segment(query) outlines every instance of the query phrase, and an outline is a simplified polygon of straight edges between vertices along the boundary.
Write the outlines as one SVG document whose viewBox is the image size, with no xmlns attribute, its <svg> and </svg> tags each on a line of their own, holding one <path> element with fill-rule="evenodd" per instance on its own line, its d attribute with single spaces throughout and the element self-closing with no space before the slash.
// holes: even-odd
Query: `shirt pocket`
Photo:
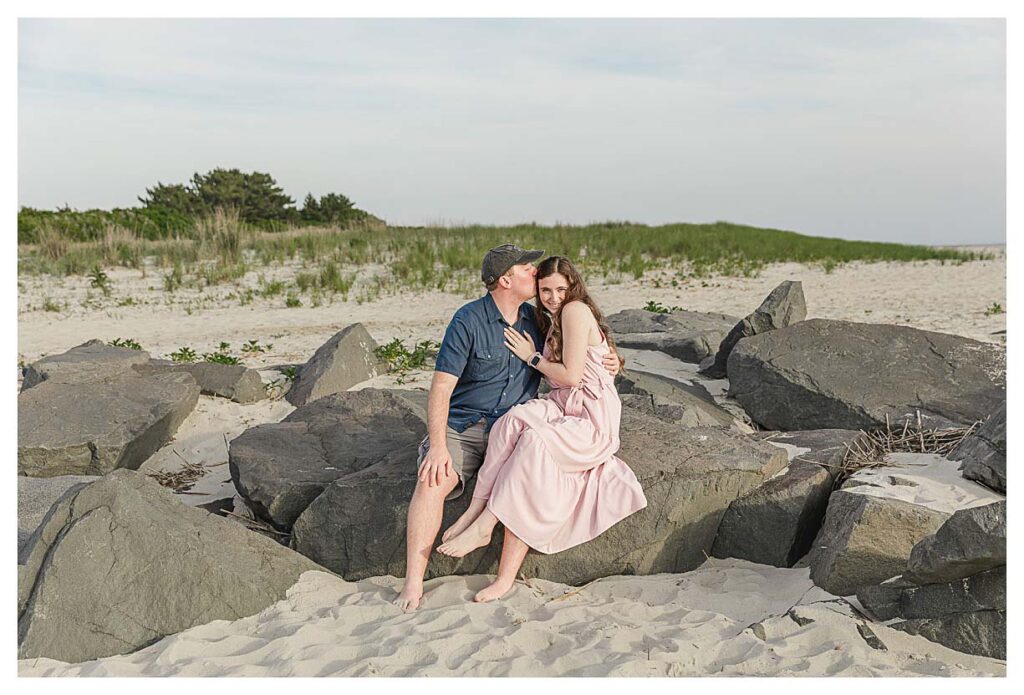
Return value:
<svg viewBox="0 0 1024 695">
<path fill-rule="evenodd" d="M 494 378 L 499 375 L 506 363 L 508 350 L 504 345 L 478 347 L 474 349 L 467 364 L 467 374 L 470 379 L 477 381 L 486 381 Z"/>
</svg>

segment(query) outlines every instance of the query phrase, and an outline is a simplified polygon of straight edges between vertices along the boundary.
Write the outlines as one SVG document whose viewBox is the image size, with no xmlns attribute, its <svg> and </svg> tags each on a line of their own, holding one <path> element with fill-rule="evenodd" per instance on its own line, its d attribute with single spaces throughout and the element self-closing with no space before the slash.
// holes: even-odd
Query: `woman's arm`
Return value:
<svg viewBox="0 0 1024 695">
<path fill-rule="evenodd" d="M 572 386 L 578 386 L 582 380 L 589 334 L 595 321 L 591 310 L 583 302 L 573 301 L 561 308 L 562 338 L 562 362 L 555 362 L 542 358 L 535 368 L 553 381 Z M 533 356 L 535 349 L 529 336 L 525 337 L 512 329 L 506 327 L 506 346 L 526 362 Z"/>
</svg>

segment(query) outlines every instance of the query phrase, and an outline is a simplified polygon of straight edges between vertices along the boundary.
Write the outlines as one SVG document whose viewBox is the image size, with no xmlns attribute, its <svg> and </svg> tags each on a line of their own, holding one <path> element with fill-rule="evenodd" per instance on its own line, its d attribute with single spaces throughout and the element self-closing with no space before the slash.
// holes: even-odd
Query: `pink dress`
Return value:
<svg viewBox="0 0 1024 695">
<path fill-rule="evenodd" d="M 546 554 L 555 553 L 593 539 L 619 521 L 648 505 L 635 473 L 615 454 L 620 447 L 619 430 L 622 407 L 611 376 L 602 365 L 602 356 L 609 352 L 606 340 L 588 348 L 580 387 L 562 386 L 547 379 L 552 389 L 548 395 L 514 407 L 493 424 L 473 497 L 488 499 L 488 508 L 512 532 L 533 549 Z"/>
</svg>

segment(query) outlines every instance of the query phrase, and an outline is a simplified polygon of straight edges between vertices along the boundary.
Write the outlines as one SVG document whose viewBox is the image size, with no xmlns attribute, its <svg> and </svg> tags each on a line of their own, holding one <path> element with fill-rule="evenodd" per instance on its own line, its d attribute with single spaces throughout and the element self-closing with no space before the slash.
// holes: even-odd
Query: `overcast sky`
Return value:
<svg viewBox="0 0 1024 695">
<path fill-rule="evenodd" d="M 130 206 L 154 182 L 177 183 L 218 166 L 269 172 L 299 204 L 306 193 L 341 192 L 391 224 L 635 221 L 649 223 L 730 221 L 824 236 L 934 244 L 1004 243 L 1006 166 L 1005 23 L 1001 20 L 159 20 L 60 20 L 19 20 L 19 204 L 41 208 Z"/>
</svg>

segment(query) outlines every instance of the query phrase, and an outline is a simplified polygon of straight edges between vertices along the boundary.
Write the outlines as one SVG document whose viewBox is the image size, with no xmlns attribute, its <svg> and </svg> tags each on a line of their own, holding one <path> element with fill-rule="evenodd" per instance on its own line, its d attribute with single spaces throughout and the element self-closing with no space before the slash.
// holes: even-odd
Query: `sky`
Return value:
<svg viewBox="0 0 1024 695">
<path fill-rule="evenodd" d="M 195 173 L 219 167 L 268 172 L 298 204 L 308 194 L 343 193 L 369 212 L 398 225 L 562 223 L 626 220 L 651 224 L 726 221 L 829 237 L 928 244 L 1004 243 L 1006 234 L 1006 29 L 1005 20 L 791 19 L 497 20 L 215 19 L 20 19 L 18 26 L 18 205 L 50 209 L 66 204 L 78 209 L 132 206 L 154 183 L 184 183 Z"/>
</svg>

